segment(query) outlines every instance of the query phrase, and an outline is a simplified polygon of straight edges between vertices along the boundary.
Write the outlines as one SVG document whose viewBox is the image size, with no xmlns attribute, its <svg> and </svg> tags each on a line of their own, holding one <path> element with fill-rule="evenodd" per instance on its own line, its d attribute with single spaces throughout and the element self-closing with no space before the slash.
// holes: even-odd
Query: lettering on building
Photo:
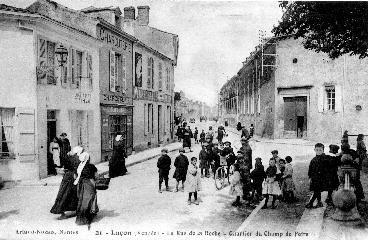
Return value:
<svg viewBox="0 0 368 240">
<path fill-rule="evenodd" d="M 104 94 L 102 94 L 102 98 L 103 102 L 111 103 L 116 104 L 132 104 L 132 99 L 127 97 L 114 95 Z"/>
<path fill-rule="evenodd" d="M 79 103 L 89 104 L 91 100 L 91 95 L 92 94 L 79 92 L 75 94 L 74 100 Z"/>
<path fill-rule="evenodd" d="M 134 91 L 134 99 L 137 100 L 143 100 L 156 102 L 160 102 L 171 103 L 171 95 L 158 93 L 158 92 L 151 91 L 138 88 L 135 88 Z"/>
<path fill-rule="evenodd" d="M 123 40 L 123 38 L 122 38 L 108 30 L 102 27 L 98 27 L 97 31 L 98 39 L 112 46 L 116 47 L 120 49 L 127 50 L 128 46 L 128 43 Z"/>
</svg>

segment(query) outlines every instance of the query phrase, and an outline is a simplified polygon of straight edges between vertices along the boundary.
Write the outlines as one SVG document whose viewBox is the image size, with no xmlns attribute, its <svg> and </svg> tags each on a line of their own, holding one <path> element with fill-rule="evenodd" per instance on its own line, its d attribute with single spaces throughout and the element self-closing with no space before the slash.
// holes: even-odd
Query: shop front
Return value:
<svg viewBox="0 0 368 240">
<path fill-rule="evenodd" d="M 101 105 L 101 118 L 102 134 L 101 138 L 102 142 L 102 147 L 101 152 L 103 161 L 107 161 L 111 158 L 113 150 L 114 140 L 117 135 L 122 135 L 122 139 L 127 155 L 129 155 L 132 153 L 133 145 L 133 107 L 117 106 L 105 105 Z"/>
</svg>

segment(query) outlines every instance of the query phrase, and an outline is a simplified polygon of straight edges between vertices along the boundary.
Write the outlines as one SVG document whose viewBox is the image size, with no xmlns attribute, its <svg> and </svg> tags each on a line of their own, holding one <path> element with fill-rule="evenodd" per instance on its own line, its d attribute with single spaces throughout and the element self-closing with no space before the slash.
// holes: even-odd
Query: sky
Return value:
<svg viewBox="0 0 368 240">
<path fill-rule="evenodd" d="M 180 0 L 173 1 L 163 0 L 60 0 L 53 0 L 63 5 L 76 10 L 92 6 L 98 7 L 117 6 L 123 11 L 123 7 L 146 5 L 150 6 L 150 26 L 179 35 L 179 52 L 178 61 L 175 71 L 175 91 L 183 91 L 187 97 L 196 100 L 203 101 L 212 106 L 217 103 L 217 95 L 221 87 L 228 79 L 237 74 L 243 63 L 258 43 L 258 33 L 260 29 L 266 32 L 266 36 L 270 36 L 272 27 L 281 19 L 282 13 L 277 1 L 202 1 Z M 0 0 L 1 3 L 18 7 L 27 7 L 36 0 Z"/>
</svg>

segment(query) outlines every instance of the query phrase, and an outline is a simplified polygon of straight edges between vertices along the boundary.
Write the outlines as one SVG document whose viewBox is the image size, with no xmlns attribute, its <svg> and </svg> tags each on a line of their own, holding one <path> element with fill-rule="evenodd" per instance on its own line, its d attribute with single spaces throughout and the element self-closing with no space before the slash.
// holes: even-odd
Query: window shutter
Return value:
<svg viewBox="0 0 368 240">
<path fill-rule="evenodd" d="M 18 155 L 21 162 L 31 162 L 35 161 L 36 154 L 35 149 L 35 118 L 34 109 L 27 109 L 20 108 L 17 109 L 18 125 L 18 134 L 19 132 L 18 139 Z"/>
<path fill-rule="evenodd" d="M 147 110 L 148 112 L 147 108 L 147 104 L 144 104 L 144 135 L 147 135 L 147 114 L 148 116 Z"/>
<path fill-rule="evenodd" d="M 127 65 L 126 60 L 126 56 L 124 55 L 122 55 L 122 87 L 121 92 L 125 94 L 126 93 L 127 85 L 126 80 L 127 82 L 126 73 Z"/>
<path fill-rule="evenodd" d="M 92 61 L 92 55 L 88 54 L 87 55 L 87 76 L 89 81 L 90 89 L 94 88 L 93 87 L 93 76 Z"/>
<path fill-rule="evenodd" d="M 43 67 L 45 67 L 47 64 L 47 43 L 45 39 L 39 38 L 39 46 L 38 57 L 39 65 L 38 63 L 39 68 L 37 72 L 37 83 L 40 84 L 45 84 L 46 82 L 46 77 L 47 75 L 45 69 L 40 68 Z"/>
<path fill-rule="evenodd" d="M 149 56 L 147 66 L 147 88 L 151 88 L 151 76 L 152 72 L 151 67 L 151 62 L 152 60 Z"/>
<path fill-rule="evenodd" d="M 110 57 L 109 55 L 110 61 L 110 74 L 109 78 L 110 82 L 110 90 L 111 92 L 115 92 L 116 91 L 116 87 L 115 70 L 115 53 L 114 51 L 110 51 Z"/>
<path fill-rule="evenodd" d="M 343 104 L 342 99 L 343 101 L 342 94 L 342 89 L 341 85 L 335 85 L 335 111 L 337 112 L 341 112 L 342 110 L 342 106 Z"/>
<path fill-rule="evenodd" d="M 71 67 L 70 71 L 71 75 L 70 74 L 71 79 L 71 83 L 72 87 L 75 87 L 76 73 L 76 61 L 75 57 L 76 53 L 75 54 L 75 49 L 71 48 L 70 54 L 71 52 L 70 59 L 70 69 Z"/>
<path fill-rule="evenodd" d="M 318 112 L 324 112 L 324 106 L 325 108 L 324 103 L 325 95 L 326 95 L 324 86 L 323 86 L 319 88 L 318 97 Z"/>
<path fill-rule="evenodd" d="M 154 61 L 152 58 L 152 62 L 150 63 L 152 63 L 151 68 L 152 69 L 151 78 L 152 89 L 154 89 L 154 85 L 155 87 L 154 82 Z"/>
</svg>

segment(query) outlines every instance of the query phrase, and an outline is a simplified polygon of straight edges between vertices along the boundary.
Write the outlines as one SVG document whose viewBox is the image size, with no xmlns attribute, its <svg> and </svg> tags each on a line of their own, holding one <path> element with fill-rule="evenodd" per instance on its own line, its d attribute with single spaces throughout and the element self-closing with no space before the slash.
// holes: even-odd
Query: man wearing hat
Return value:
<svg viewBox="0 0 368 240">
<path fill-rule="evenodd" d="M 200 166 L 199 166 L 201 170 L 201 175 L 202 179 L 205 175 L 205 177 L 209 177 L 209 168 L 211 157 L 210 152 L 208 148 L 209 145 L 206 141 L 202 146 L 202 150 L 200 151 L 199 156 Z"/>
<path fill-rule="evenodd" d="M 249 144 L 248 139 L 247 139 L 244 137 L 241 138 L 241 143 L 242 147 L 238 150 L 242 152 L 244 156 L 244 160 L 247 165 L 249 170 L 252 169 L 252 149 Z"/>
<path fill-rule="evenodd" d="M 60 150 L 60 163 L 61 167 L 63 167 L 68 156 L 67 154 L 71 151 L 71 147 L 70 142 L 67 137 L 67 135 L 64 131 L 60 136 L 60 140 L 59 144 Z"/>
<path fill-rule="evenodd" d="M 161 155 L 159 159 L 158 160 L 157 164 L 159 175 L 159 193 L 162 193 L 161 186 L 162 186 L 162 182 L 165 181 L 166 191 L 169 191 L 168 180 L 169 173 L 171 166 L 171 158 L 167 155 L 168 153 L 168 149 L 164 148 L 161 151 Z M 184 149 L 180 149 L 180 151 L 184 151 Z"/>
</svg>

